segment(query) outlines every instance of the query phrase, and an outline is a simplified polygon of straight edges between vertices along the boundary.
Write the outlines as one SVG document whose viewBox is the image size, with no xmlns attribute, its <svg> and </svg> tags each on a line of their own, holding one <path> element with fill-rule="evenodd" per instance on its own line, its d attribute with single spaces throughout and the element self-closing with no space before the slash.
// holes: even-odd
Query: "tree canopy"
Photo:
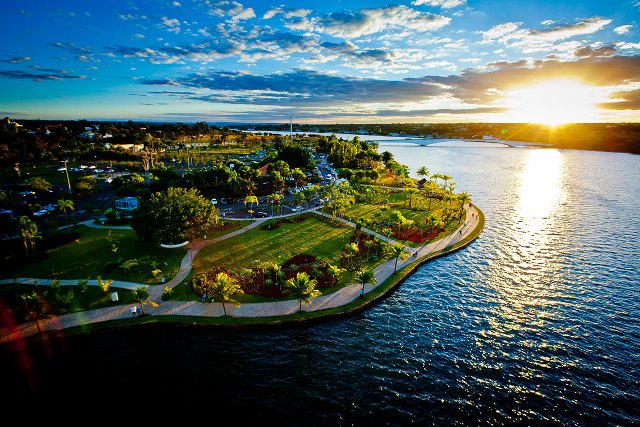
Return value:
<svg viewBox="0 0 640 427">
<path fill-rule="evenodd" d="M 218 214 L 215 206 L 195 189 L 188 189 L 169 187 L 166 192 L 156 192 L 147 200 L 143 200 L 133 214 L 132 227 L 139 237 L 145 240 L 160 243 L 177 244 L 201 235 L 217 223 Z"/>
</svg>

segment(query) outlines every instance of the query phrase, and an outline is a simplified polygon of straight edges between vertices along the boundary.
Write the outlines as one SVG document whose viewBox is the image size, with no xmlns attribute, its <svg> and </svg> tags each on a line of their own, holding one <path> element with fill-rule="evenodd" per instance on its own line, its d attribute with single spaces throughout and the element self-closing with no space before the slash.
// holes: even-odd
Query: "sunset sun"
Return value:
<svg viewBox="0 0 640 427">
<path fill-rule="evenodd" d="M 598 120 L 599 114 L 596 106 L 601 100 L 601 95 L 597 93 L 595 88 L 574 80 L 551 80 L 513 90 L 508 94 L 510 113 L 514 121 L 545 124 L 552 126 L 575 122 L 588 122 Z"/>
</svg>

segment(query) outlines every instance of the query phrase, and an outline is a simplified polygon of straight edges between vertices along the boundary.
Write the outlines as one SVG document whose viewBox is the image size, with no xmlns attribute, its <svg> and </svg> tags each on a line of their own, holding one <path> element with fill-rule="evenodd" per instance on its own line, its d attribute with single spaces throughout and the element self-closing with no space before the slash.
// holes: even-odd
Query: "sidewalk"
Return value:
<svg viewBox="0 0 640 427">
<path fill-rule="evenodd" d="M 153 316 L 163 315 L 220 317 L 224 314 L 222 303 L 203 303 L 195 301 L 170 301 L 164 302 L 160 299 L 164 286 L 150 286 L 149 290 L 151 295 L 149 299 L 158 303 L 158 307 L 144 309 Z M 41 324 L 42 330 L 58 330 L 80 325 L 130 317 L 129 306 L 121 305 L 101 309 L 74 313 L 42 320 Z M 398 260 L 397 271 L 416 260 L 426 257 L 432 253 L 449 247 L 464 239 L 474 230 L 478 223 L 478 214 L 476 208 L 465 206 L 467 221 L 443 239 L 415 248 L 404 247 L 406 251 L 414 253 L 405 260 Z M 259 303 L 249 303 L 236 307 L 229 304 L 225 306 L 228 316 L 250 318 L 273 316 L 285 316 L 296 313 L 299 308 L 299 302 L 294 300 Z M 189 244 L 187 254 L 183 259 L 178 274 L 171 280 L 165 286 L 175 287 L 186 278 L 191 270 L 192 259 L 202 248 L 245 232 L 260 225 L 270 218 L 257 220 L 243 228 L 212 240 L 198 240 Z M 330 294 L 314 298 L 309 306 L 302 305 L 302 310 L 307 312 L 339 307 L 350 303 L 358 298 L 362 284 L 353 284 L 344 287 Z M 12 330 L 0 330 L 0 343 L 37 333 L 35 325 L 31 322 L 18 325 Z M 393 257 L 373 270 L 378 284 L 365 286 L 365 293 L 370 292 L 380 285 L 393 274 L 396 261 Z M 20 284 L 35 280 L 40 284 L 45 284 L 46 279 L 9 279 L 0 281 L 2 283 L 24 281 Z M 111 287 L 147 286 L 128 282 L 114 282 Z M 352 227 L 356 224 L 346 220 L 340 220 Z M 69 284 L 76 284 L 78 280 L 68 280 Z M 327 214 L 316 212 L 321 215 Z"/>
</svg>

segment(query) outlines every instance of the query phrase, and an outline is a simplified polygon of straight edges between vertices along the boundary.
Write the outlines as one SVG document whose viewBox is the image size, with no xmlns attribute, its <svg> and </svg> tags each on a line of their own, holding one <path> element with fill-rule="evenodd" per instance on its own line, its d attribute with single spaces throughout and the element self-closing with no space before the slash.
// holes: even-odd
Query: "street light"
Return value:
<svg viewBox="0 0 640 427">
<path fill-rule="evenodd" d="M 69 177 L 67 164 L 68 160 L 61 161 L 64 163 L 64 168 L 66 176 L 68 187 L 69 193 L 72 194 L 71 186 Z"/>
</svg>

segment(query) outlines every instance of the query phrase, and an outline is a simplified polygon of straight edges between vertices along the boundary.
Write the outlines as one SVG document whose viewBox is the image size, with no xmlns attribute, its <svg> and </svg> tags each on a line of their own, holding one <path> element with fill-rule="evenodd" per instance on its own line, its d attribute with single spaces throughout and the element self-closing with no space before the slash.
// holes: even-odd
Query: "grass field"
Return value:
<svg viewBox="0 0 640 427">
<path fill-rule="evenodd" d="M 256 261 L 262 262 L 269 261 L 276 262 L 280 265 L 293 256 L 302 253 L 312 255 L 333 265 L 340 265 L 340 254 L 342 249 L 348 242 L 353 232 L 353 228 L 340 224 L 334 224 L 324 219 L 313 216 L 308 216 L 303 221 L 295 223 L 286 223 L 275 230 L 262 230 L 258 228 L 202 249 L 193 261 L 192 275 L 209 269 L 213 267 L 221 267 L 237 272 L 242 268 L 251 268 L 256 266 Z M 352 282 L 354 275 L 350 272 L 345 272 L 340 277 L 338 284 L 331 288 L 320 289 L 324 293 L 329 293 L 344 285 Z M 272 300 L 253 295 L 246 295 L 240 298 L 241 302 L 256 302 Z M 185 297 L 184 286 L 180 285 L 176 291 L 178 300 Z M 384 260 L 368 262 L 364 267 L 371 268 Z"/>
<path fill-rule="evenodd" d="M 298 223 L 286 223 L 274 230 L 262 230 L 258 228 L 202 249 L 193 261 L 193 269 L 195 273 L 206 270 L 214 266 L 223 267 L 234 271 L 255 266 L 255 261 L 274 261 L 280 264 L 294 255 L 302 253 L 309 254 L 333 264 L 339 264 L 340 250 L 348 242 L 353 229 L 342 225 L 334 225 L 314 217 L 310 217 Z"/>
<path fill-rule="evenodd" d="M 177 273 L 181 261 L 186 253 L 185 248 L 165 249 L 153 244 L 140 241 L 132 230 L 110 230 L 112 239 L 117 241 L 118 250 L 115 255 L 111 252 L 111 244 L 108 239 L 109 230 L 97 229 L 80 226 L 72 229 L 80 233 L 80 238 L 73 242 L 48 251 L 48 257 L 41 261 L 22 266 L 10 274 L 16 277 L 51 278 L 68 279 L 96 278 L 99 274 L 104 279 L 109 279 L 152 284 L 158 284 L 160 280 L 150 277 L 150 269 L 138 268 L 132 268 L 127 274 L 119 269 L 107 274 L 104 269 L 106 263 L 115 262 L 119 257 L 124 260 L 137 259 L 146 256 L 155 257 L 159 263 L 167 262 L 168 266 L 162 269 L 164 278 L 168 280 Z"/>
</svg>

